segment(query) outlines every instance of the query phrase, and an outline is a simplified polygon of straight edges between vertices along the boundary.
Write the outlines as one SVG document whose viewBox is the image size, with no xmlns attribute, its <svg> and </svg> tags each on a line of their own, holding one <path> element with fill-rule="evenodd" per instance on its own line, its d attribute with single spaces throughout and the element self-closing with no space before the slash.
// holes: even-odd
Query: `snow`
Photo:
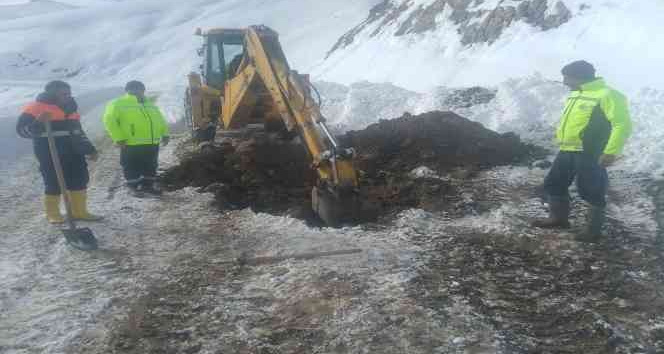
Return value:
<svg viewBox="0 0 664 354">
<path fill-rule="evenodd" d="M 525 77 L 538 73 L 550 79 L 558 79 L 560 67 L 572 60 L 584 59 L 594 63 L 599 73 L 605 76 L 620 89 L 633 93 L 645 87 L 664 87 L 664 78 L 656 74 L 664 58 L 664 38 L 655 34 L 660 33 L 664 2 L 654 0 L 590 2 L 576 1 L 564 1 L 573 14 L 572 20 L 557 29 L 543 32 L 523 22 L 517 22 L 506 30 L 498 41 L 491 45 L 478 44 L 468 48 L 461 45 L 456 26 L 449 21 L 443 21 L 435 32 L 394 37 L 394 26 L 374 37 L 369 36 L 375 27 L 370 27 L 360 34 L 352 45 L 333 54 L 313 71 L 315 79 L 351 84 L 356 81 L 387 82 L 412 90 L 426 91 L 436 86 L 496 85 L 510 78 Z M 590 10 L 579 10 L 582 3 L 590 4 Z M 485 1 L 481 6 L 490 7 L 495 4 Z"/>
<path fill-rule="evenodd" d="M 440 178 L 442 177 L 438 176 L 436 172 L 426 166 L 421 166 L 412 170 L 409 174 L 412 178 L 416 179 L 431 178 Z"/>
<path fill-rule="evenodd" d="M 194 53 L 201 40 L 192 34 L 197 27 L 244 27 L 255 24 L 266 24 L 281 33 L 281 41 L 293 66 L 305 72 L 328 49 L 347 27 L 361 19 L 375 1 L 355 1 L 314 3 L 309 1 L 282 1 L 266 6 L 264 1 L 223 1 L 201 0 L 189 1 L 184 8 L 181 1 L 147 1 L 139 2 L 92 2 L 90 6 L 23 18 L 7 19 L 0 22 L 0 40 L 4 44 L 0 52 L 0 79 L 40 80 L 61 77 L 62 73 L 77 74 L 69 80 L 79 83 L 102 83 L 106 86 L 123 83 L 134 78 L 143 79 L 149 87 L 158 87 L 162 92 L 184 84 L 188 73 L 197 67 L 198 60 Z M 24 6 L 37 6 L 36 2 Z M 308 50 L 293 50 L 304 47 Z"/>
<path fill-rule="evenodd" d="M 243 27 L 256 24 L 264 24 L 272 27 L 281 34 L 280 40 L 293 67 L 305 73 L 329 49 L 346 28 L 359 21 L 376 1 L 372 0 L 321 3 L 302 0 L 272 2 L 269 7 L 264 0 L 239 1 L 192 0 L 183 5 L 182 1 L 102 1 L 79 0 L 54 2 L 34 2 L 0 7 L 0 42 L 4 43 L 0 50 L 0 80 L 12 81 L 11 87 L 22 86 L 20 82 L 42 82 L 61 77 L 73 84 L 75 93 L 82 86 L 122 86 L 132 78 L 145 81 L 148 90 L 168 97 L 165 112 L 170 121 L 174 122 L 182 116 L 182 97 L 188 72 L 197 70 L 199 59 L 195 54 L 202 41 L 194 35 L 195 28 L 228 27 Z M 10 113 L 0 113 L 0 118 L 15 116 L 25 97 L 19 93 L 5 96 L 10 103 L 15 99 L 21 103 L 11 103 L 2 110 L 11 109 Z M 59 11 L 51 11 L 53 6 L 58 6 Z"/>
<path fill-rule="evenodd" d="M 70 9 L 73 7 L 59 2 L 51 1 L 46 1 L 32 2 L 28 1 L 22 2 L 11 2 L 0 2 L 0 20 L 5 20 L 38 15 Z"/>
</svg>

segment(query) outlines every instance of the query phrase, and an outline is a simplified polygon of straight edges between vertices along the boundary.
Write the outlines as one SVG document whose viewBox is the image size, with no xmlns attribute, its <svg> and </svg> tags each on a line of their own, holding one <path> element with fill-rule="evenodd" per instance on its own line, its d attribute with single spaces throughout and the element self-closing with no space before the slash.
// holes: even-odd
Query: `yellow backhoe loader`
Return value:
<svg viewBox="0 0 664 354">
<path fill-rule="evenodd" d="M 329 226 L 338 226 L 355 219 L 359 211 L 357 171 L 354 166 L 354 150 L 340 147 L 328 128 L 320 109 L 320 96 L 309 80 L 308 75 L 302 75 L 290 69 L 276 32 L 265 26 L 252 26 L 245 29 L 212 29 L 205 31 L 197 30 L 196 34 L 203 37 L 204 43 L 198 54 L 203 56 L 202 74 L 195 73 L 189 74 L 189 84 L 186 95 L 186 118 L 190 122 L 195 140 L 202 146 L 213 143 L 218 129 L 239 129 L 251 124 L 263 124 L 265 128 L 299 137 L 311 160 L 311 167 L 316 171 L 317 181 L 312 191 L 312 209 Z M 312 94 L 316 93 L 317 101 Z"/>
</svg>

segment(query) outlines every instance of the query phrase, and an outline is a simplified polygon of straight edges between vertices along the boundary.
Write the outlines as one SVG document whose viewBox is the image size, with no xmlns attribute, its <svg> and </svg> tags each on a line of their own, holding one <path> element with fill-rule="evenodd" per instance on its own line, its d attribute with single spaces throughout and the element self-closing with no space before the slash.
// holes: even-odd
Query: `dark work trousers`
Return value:
<svg viewBox="0 0 664 354">
<path fill-rule="evenodd" d="M 561 151 L 558 154 L 544 182 L 544 187 L 549 196 L 568 198 L 568 188 L 576 177 L 577 188 L 581 198 L 594 206 L 601 207 L 606 207 L 606 195 L 608 188 L 608 175 L 606 169 L 599 165 L 597 157 L 581 152 L 567 152 Z"/>
<path fill-rule="evenodd" d="M 127 185 L 132 188 L 136 188 L 140 185 L 151 187 L 156 179 L 157 173 L 158 163 L 159 145 L 139 145 L 135 146 L 126 146 L 121 149 L 120 161 L 122 166 Z"/>
<path fill-rule="evenodd" d="M 72 147 L 72 143 L 69 137 L 55 137 L 56 147 L 63 171 L 66 188 L 73 191 L 85 190 L 89 181 L 89 175 L 85 156 L 75 152 Z M 35 155 L 39 163 L 40 171 L 42 175 L 45 187 L 45 194 L 52 195 L 57 195 L 61 194 L 56 172 L 51 157 L 47 139 L 45 138 L 35 138 L 33 141 L 33 147 Z"/>
</svg>

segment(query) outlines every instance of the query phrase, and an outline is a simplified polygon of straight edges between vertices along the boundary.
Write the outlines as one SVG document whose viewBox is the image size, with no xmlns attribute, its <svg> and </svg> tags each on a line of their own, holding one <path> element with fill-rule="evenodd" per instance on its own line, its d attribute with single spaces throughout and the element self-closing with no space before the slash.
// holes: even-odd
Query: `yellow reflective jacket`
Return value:
<svg viewBox="0 0 664 354">
<path fill-rule="evenodd" d="M 602 154 L 609 154 L 616 155 L 621 153 L 632 128 L 626 96 L 606 85 L 603 79 L 599 78 L 580 86 L 579 90 L 572 91 L 567 101 L 556 135 L 561 151 L 583 151 L 598 156 Z"/>
<path fill-rule="evenodd" d="M 143 103 L 139 103 L 137 97 L 129 94 L 127 94 L 114 100 L 107 104 L 103 118 L 104 125 L 113 142 L 126 141 L 127 145 L 133 146 L 138 145 L 158 145 L 162 137 L 166 137 L 170 134 L 168 125 L 160 111 L 147 97 Z"/>
</svg>

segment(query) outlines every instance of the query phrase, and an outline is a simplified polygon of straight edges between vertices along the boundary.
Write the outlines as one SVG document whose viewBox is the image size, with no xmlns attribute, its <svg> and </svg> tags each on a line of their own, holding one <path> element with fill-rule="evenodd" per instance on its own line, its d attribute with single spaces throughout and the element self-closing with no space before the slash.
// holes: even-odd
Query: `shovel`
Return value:
<svg viewBox="0 0 664 354">
<path fill-rule="evenodd" d="M 67 242 L 73 247 L 85 251 L 98 249 L 97 240 L 89 228 L 77 228 L 73 219 L 69 196 L 66 188 L 63 171 L 52 132 L 51 121 L 48 119 L 44 121 L 46 129 L 49 148 L 51 157 L 57 177 L 58 182 L 66 209 L 66 223 L 68 227 L 62 231 Z"/>
</svg>

